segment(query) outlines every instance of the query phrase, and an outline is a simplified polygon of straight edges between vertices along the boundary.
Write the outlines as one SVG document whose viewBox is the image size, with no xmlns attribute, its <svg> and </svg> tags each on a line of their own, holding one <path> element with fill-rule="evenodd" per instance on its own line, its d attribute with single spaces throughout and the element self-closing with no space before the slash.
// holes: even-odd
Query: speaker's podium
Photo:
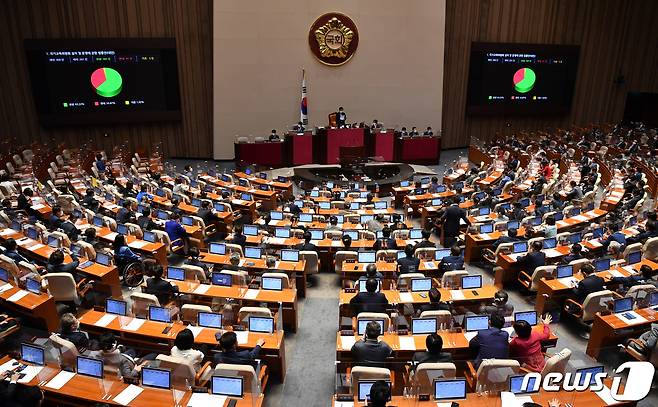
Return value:
<svg viewBox="0 0 658 407">
<path fill-rule="evenodd" d="M 365 152 L 365 128 L 336 128 L 336 112 L 328 115 L 330 128 L 324 128 L 318 129 L 317 136 L 317 143 L 313 144 L 314 152 L 314 162 L 322 164 L 338 164 L 340 160 L 341 147 L 362 147 Z"/>
<path fill-rule="evenodd" d="M 339 151 L 339 162 L 342 167 L 357 167 L 362 164 L 367 162 L 368 158 L 366 152 L 366 146 L 341 146 Z"/>
</svg>

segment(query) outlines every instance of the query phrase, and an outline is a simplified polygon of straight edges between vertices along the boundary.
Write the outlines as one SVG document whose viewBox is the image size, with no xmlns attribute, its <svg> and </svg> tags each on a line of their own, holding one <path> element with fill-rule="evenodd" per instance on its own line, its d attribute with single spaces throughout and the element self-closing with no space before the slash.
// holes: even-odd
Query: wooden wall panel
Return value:
<svg viewBox="0 0 658 407">
<path fill-rule="evenodd" d="M 467 146 L 471 137 L 490 139 L 497 133 L 508 134 L 521 130 L 616 121 L 622 119 L 627 91 L 658 92 L 658 36 L 655 32 L 654 23 L 658 18 L 658 1 L 652 0 L 447 0 L 444 75 L 444 96 L 442 125 L 444 134 L 442 145 L 446 148 Z M 520 117 L 509 116 L 469 117 L 465 113 L 471 41 L 492 42 L 519 42 L 581 45 L 578 73 L 571 112 L 567 115 L 548 117 Z M 621 72 L 626 82 L 618 86 L 614 81 Z"/>
<path fill-rule="evenodd" d="M 109 150 L 115 145 L 128 142 L 132 148 L 147 148 L 162 141 L 163 152 L 168 156 L 191 157 L 212 157 L 212 0 L 5 0 L 0 3 L 0 87 L 3 101 L 0 105 L 0 139 L 15 138 L 17 143 L 28 143 L 34 140 L 47 142 L 52 139 L 65 141 L 72 146 L 90 142 Z M 41 128 L 37 119 L 23 49 L 23 38 L 82 38 L 86 37 L 176 37 L 182 116 L 182 121 L 164 123 L 68 127 L 51 130 Z"/>
</svg>

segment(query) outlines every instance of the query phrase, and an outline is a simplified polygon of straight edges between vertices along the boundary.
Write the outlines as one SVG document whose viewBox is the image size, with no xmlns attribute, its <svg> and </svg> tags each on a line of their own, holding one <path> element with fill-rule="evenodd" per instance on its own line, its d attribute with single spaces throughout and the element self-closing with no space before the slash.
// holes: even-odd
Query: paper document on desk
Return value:
<svg viewBox="0 0 658 407">
<path fill-rule="evenodd" d="M 434 262 L 432 261 L 427 261 L 422 263 L 424 263 L 425 270 L 426 269 L 434 269 L 435 267 Z"/>
<path fill-rule="evenodd" d="M 260 291 L 261 290 L 253 289 L 248 289 L 243 298 L 243 299 L 252 300 L 256 299 Z"/>
<path fill-rule="evenodd" d="M 608 405 L 618 404 L 618 401 L 616 400 L 612 397 L 610 388 L 604 385 L 603 389 L 594 393 L 598 396 Z"/>
<path fill-rule="evenodd" d="M 340 336 L 341 346 L 342 350 L 351 350 L 352 347 L 356 341 L 356 337 L 354 336 Z"/>
<path fill-rule="evenodd" d="M 593 240 L 588 241 L 591 246 L 595 248 L 601 247 L 602 245 L 602 243 L 597 239 Z"/>
<path fill-rule="evenodd" d="M 411 350 L 415 351 L 416 349 L 415 341 L 414 337 L 410 337 L 400 336 L 399 339 L 399 346 L 400 350 Z"/>
<path fill-rule="evenodd" d="M 14 367 L 14 363 L 17 362 L 15 359 L 11 359 L 0 366 L 0 374 L 2 374 L 7 371 Z"/>
<path fill-rule="evenodd" d="M 18 232 L 10 228 L 7 228 L 0 231 L 0 236 L 6 236 L 11 235 Z"/>
<path fill-rule="evenodd" d="M 457 300 L 461 300 L 465 299 L 465 297 L 462 291 L 463 290 L 450 290 L 451 300 L 453 301 Z"/>
<path fill-rule="evenodd" d="M 518 258 L 527 254 L 524 252 L 522 253 L 512 253 L 507 255 L 514 261 L 517 261 Z"/>
<path fill-rule="evenodd" d="M 403 292 L 399 294 L 400 299 L 400 303 L 413 303 L 414 301 L 412 293 L 408 292 Z"/>
<path fill-rule="evenodd" d="M 464 335 L 465 336 L 467 341 L 469 342 L 476 336 L 477 336 L 478 331 L 474 331 L 472 332 L 465 332 Z"/>
<path fill-rule="evenodd" d="M 95 326 L 104 327 L 105 327 L 111 323 L 116 317 L 116 315 L 108 314 L 104 314 L 99 320 L 94 323 Z"/>
<path fill-rule="evenodd" d="M 285 240 L 287 239 L 276 237 L 270 237 L 267 242 L 268 244 L 273 245 L 281 245 L 285 244 Z"/>
<path fill-rule="evenodd" d="M 624 266 L 621 268 L 628 272 L 632 274 L 633 275 L 638 274 L 638 272 L 634 267 L 634 265 L 626 265 L 628 266 Z"/>
<path fill-rule="evenodd" d="M 206 284 L 199 284 L 199 286 L 197 286 L 193 292 L 195 294 L 204 294 L 208 291 L 211 286 L 212 285 Z"/>
<path fill-rule="evenodd" d="M 249 335 L 249 331 L 233 331 L 235 332 L 238 344 L 244 344 L 248 343 Z"/>
<path fill-rule="evenodd" d="M 141 240 L 136 240 L 132 242 L 131 242 L 129 246 L 132 247 L 139 249 L 149 244 L 149 242 Z"/>
<path fill-rule="evenodd" d="M 625 323 L 629 325 L 641 324 L 644 323 L 648 322 L 645 318 L 641 316 L 637 313 L 633 311 L 629 311 L 627 312 L 619 313 L 615 314 L 615 316 Z"/>
<path fill-rule="evenodd" d="M 115 232 L 110 232 L 103 236 L 105 238 L 109 240 L 114 240 L 118 234 Z"/>
<path fill-rule="evenodd" d="M 561 278 L 557 279 L 560 283 L 568 287 L 571 287 L 578 283 L 579 281 L 577 278 L 573 277 L 563 277 L 565 278 Z"/>
<path fill-rule="evenodd" d="M 124 327 L 125 330 L 134 331 L 136 331 L 144 324 L 145 320 L 136 318 L 134 318 L 129 324 Z"/>
<path fill-rule="evenodd" d="M 331 243 L 331 247 L 342 247 L 342 241 L 338 240 L 339 241 L 332 241 Z"/>
<path fill-rule="evenodd" d="M 204 327 L 189 325 L 186 328 L 190 330 L 192 332 L 194 337 L 196 338 L 201 331 L 203 331 Z"/>
<path fill-rule="evenodd" d="M 573 217 L 571 218 L 579 222 L 584 222 L 588 220 L 589 218 L 586 216 L 581 214 Z"/>
<path fill-rule="evenodd" d="M 3 292 L 8 290 L 12 288 L 14 286 L 10 285 L 12 284 L 6 283 L 2 285 L 0 285 L 0 293 L 4 293 Z"/>
<path fill-rule="evenodd" d="M 7 299 L 8 301 L 13 302 L 17 302 L 28 294 L 29 292 L 24 290 L 20 290 L 14 294 Z"/>
<path fill-rule="evenodd" d="M 39 210 L 45 208 L 45 205 L 41 204 L 35 204 L 31 205 L 32 209 L 37 210 Z"/>
<path fill-rule="evenodd" d="M 518 397 L 514 394 L 510 392 L 501 392 L 500 395 L 501 401 L 501 405 L 507 407 L 521 407 L 525 401 L 521 401 L 521 399 L 525 399 L 527 397 Z"/>
<path fill-rule="evenodd" d="M 354 407 L 354 402 L 350 401 L 344 402 L 346 401 L 335 401 L 334 403 L 334 407 Z M 448 403 L 449 405 L 451 404 L 449 403 Z"/>
<path fill-rule="evenodd" d="M 145 389 L 132 384 L 127 387 L 113 399 L 113 401 L 124 406 L 130 404 L 132 400 L 133 400 Z"/>
<path fill-rule="evenodd" d="M 222 396 L 206 393 L 193 393 L 186 405 L 188 407 L 194 407 L 217 406 L 223 406 L 227 398 L 226 396 Z"/>
<path fill-rule="evenodd" d="M 479 236 L 480 239 L 485 240 L 493 240 L 493 239 L 490 234 L 486 233 L 480 233 Z"/>
<path fill-rule="evenodd" d="M 26 375 L 17 381 L 19 383 L 26 383 L 30 382 L 42 371 L 43 367 L 41 366 L 27 366 L 21 373 Z"/>
<path fill-rule="evenodd" d="M 29 250 L 34 251 L 42 248 L 46 245 L 39 243 L 33 245 L 28 248 Z"/>
<path fill-rule="evenodd" d="M 69 381 L 75 376 L 75 372 L 64 371 L 60 371 L 57 375 L 48 382 L 45 386 L 46 387 L 54 389 L 60 389 Z"/>
<path fill-rule="evenodd" d="M 615 269 L 611 269 L 607 271 L 614 277 L 624 277 L 624 275 L 619 271 Z"/>
</svg>

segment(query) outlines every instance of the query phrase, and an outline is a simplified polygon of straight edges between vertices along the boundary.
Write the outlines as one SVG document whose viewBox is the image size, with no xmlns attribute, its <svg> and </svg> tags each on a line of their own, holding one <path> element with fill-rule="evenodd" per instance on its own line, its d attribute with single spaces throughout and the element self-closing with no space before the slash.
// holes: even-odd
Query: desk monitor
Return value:
<svg viewBox="0 0 658 407">
<path fill-rule="evenodd" d="M 579 208 L 572 208 L 570 211 L 570 217 L 573 217 L 579 215 L 581 213 L 581 209 Z"/>
<path fill-rule="evenodd" d="M 117 224 L 117 228 L 116 231 L 117 233 L 125 236 L 130 234 L 129 227 L 124 224 Z"/>
<path fill-rule="evenodd" d="M 492 223 L 486 223 L 479 226 L 479 233 L 482 234 L 492 233 L 494 229 L 494 224 Z"/>
<path fill-rule="evenodd" d="M 467 332 L 471 332 L 476 331 L 488 329 L 489 325 L 489 317 L 485 315 L 477 315 L 473 316 L 466 316 L 465 325 Z"/>
<path fill-rule="evenodd" d="M 313 240 L 323 240 L 324 236 L 324 231 L 321 229 L 309 229 L 309 231 L 311 234 L 312 241 Z"/>
<path fill-rule="evenodd" d="M 122 316 L 127 316 L 127 301 L 118 300 L 110 298 L 107 298 L 106 301 L 106 308 L 105 306 L 106 313 Z"/>
<path fill-rule="evenodd" d="M 166 212 L 161 210 L 157 210 L 159 211 L 156 211 L 156 217 L 161 220 L 168 220 L 169 216 L 170 215 Z"/>
<path fill-rule="evenodd" d="M 240 197 L 242 201 L 252 201 L 252 195 L 248 193 L 242 193 Z"/>
<path fill-rule="evenodd" d="M 148 309 L 148 319 L 154 321 L 167 323 L 171 323 L 171 317 L 169 309 L 163 307 L 155 306 L 150 305 Z"/>
<path fill-rule="evenodd" d="M 499 204 L 499 207 L 508 211 L 512 209 L 511 204 L 512 203 L 507 202 L 505 203 L 503 203 Z M 499 195 L 501 194 L 496 194 Z"/>
<path fill-rule="evenodd" d="M 530 198 L 526 198 L 528 197 L 524 198 L 523 198 L 518 201 L 521 206 L 522 207 L 526 207 L 530 205 Z"/>
<path fill-rule="evenodd" d="M 434 379 L 434 400 L 449 400 L 466 399 L 466 379 Z"/>
<path fill-rule="evenodd" d="M 361 191 L 359 197 L 363 199 L 367 198 L 369 193 L 368 191 Z"/>
<path fill-rule="evenodd" d="M 270 317 L 260 317 L 250 316 L 248 320 L 248 330 L 251 332 L 270 333 L 274 333 L 274 318 Z"/>
<path fill-rule="evenodd" d="M 259 247 L 245 247 L 245 252 L 244 250 L 245 258 L 256 259 L 260 259 L 262 255 L 262 249 Z"/>
<path fill-rule="evenodd" d="M 413 335 L 427 334 L 436 333 L 437 331 L 437 318 L 412 318 L 411 323 L 411 331 Z"/>
<path fill-rule="evenodd" d="M 594 260 L 595 271 L 597 272 L 609 270 L 610 269 L 611 259 L 609 258 L 604 258 L 600 259 Z"/>
<path fill-rule="evenodd" d="M 270 211 L 270 219 L 273 220 L 283 220 L 283 212 L 279 211 Z"/>
<path fill-rule="evenodd" d="M 422 239 L 422 230 L 420 229 L 411 229 L 409 232 L 409 239 Z"/>
<path fill-rule="evenodd" d="M 380 335 L 384 335 L 384 328 L 385 320 L 383 319 L 359 319 L 358 324 L 357 331 L 358 335 L 364 335 L 366 330 L 366 327 L 369 322 L 376 322 L 379 324 L 380 330 Z"/>
<path fill-rule="evenodd" d="M 320 209 L 327 210 L 331 209 L 331 203 L 327 201 L 322 201 L 318 203 Z"/>
<path fill-rule="evenodd" d="M 178 267 L 174 267 L 168 266 L 167 269 L 167 278 L 173 280 L 180 281 L 184 281 L 185 279 L 185 270 L 182 268 Z"/>
<path fill-rule="evenodd" d="M 337 221 L 337 225 L 338 223 L 339 225 L 344 223 L 344 215 L 340 214 L 336 215 L 334 215 Z"/>
<path fill-rule="evenodd" d="M 520 253 L 527 252 L 528 248 L 528 243 L 524 241 L 520 242 L 517 242 L 513 243 L 513 247 L 512 249 L 513 253 Z"/>
<path fill-rule="evenodd" d="M 381 239 L 385 236 L 383 236 L 383 231 L 381 230 L 375 232 L 376 234 L 376 239 Z"/>
<path fill-rule="evenodd" d="M 479 192 L 475 194 L 474 193 L 473 198 L 475 200 L 480 200 L 484 198 L 484 192 Z M 489 214 L 487 213 L 486 213 L 487 216 Z M 485 214 L 481 214 L 484 215 L 486 215 Z"/>
<path fill-rule="evenodd" d="M 44 348 L 40 346 L 27 343 L 21 343 L 21 360 L 27 362 L 37 365 L 41 366 L 45 366 L 45 352 Z"/>
<path fill-rule="evenodd" d="M 229 287 L 232 285 L 232 276 L 233 275 L 220 272 L 212 272 L 211 277 L 211 281 L 213 285 L 215 285 Z"/>
<path fill-rule="evenodd" d="M 37 229 L 33 227 L 28 227 L 26 230 L 26 234 L 28 238 L 34 240 L 38 240 L 39 236 L 39 233 Z"/>
<path fill-rule="evenodd" d="M 354 230 L 345 230 L 347 231 L 343 231 L 343 236 L 351 236 L 349 237 L 353 240 L 352 241 L 358 240 L 358 231 Z"/>
<path fill-rule="evenodd" d="M 525 375 L 513 375 L 509 377 L 509 391 L 514 394 L 524 394 L 535 393 L 539 391 L 541 383 L 537 382 L 537 377 L 531 376 L 528 381 L 525 390 L 523 387 L 523 383 Z"/>
<path fill-rule="evenodd" d="M 360 223 L 363 224 L 364 224 L 370 221 L 374 220 L 374 215 L 360 215 Z"/>
<path fill-rule="evenodd" d="M 439 193 L 445 192 L 446 190 L 446 186 L 442 184 L 439 184 L 436 188 L 436 192 Z"/>
<path fill-rule="evenodd" d="M 433 198 L 431 202 L 431 206 L 441 206 L 443 203 L 442 199 L 438 198 Z"/>
<path fill-rule="evenodd" d="M 367 292 L 366 284 L 367 280 L 368 279 L 360 279 L 356 282 L 358 282 L 358 288 L 359 292 Z M 382 281 L 378 280 L 378 284 L 377 288 L 375 292 L 380 292 L 381 288 L 381 282 Z"/>
<path fill-rule="evenodd" d="M 283 176 L 278 176 L 277 178 L 277 182 L 282 183 L 283 183 L 287 182 L 287 178 Z"/>
<path fill-rule="evenodd" d="M 564 214 L 561 212 L 556 212 L 553 216 L 556 222 L 564 219 Z"/>
<path fill-rule="evenodd" d="M 387 201 L 382 200 L 374 202 L 374 209 L 378 209 L 380 210 L 387 209 L 388 205 Z"/>
<path fill-rule="evenodd" d="M 412 278 L 411 281 L 411 291 L 414 292 L 424 292 L 429 291 L 432 287 L 432 279 L 430 278 Z"/>
<path fill-rule="evenodd" d="M 244 381 L 243 377 L 235 376 L 231 376 L 213 375 L 211 383 L 211 394 L 236 398 L 242 398 L 244 394 Z"/>
<path fill-rule="evenodd" d="M 533 226 L 538 226 L 542 224 L 542 217 L 540 216 L 536 216 L 530 220 L 530 224 Z"/>
<path fill-rule="evenodd" d="M 111 262 L 111 258 L 109 254 L 101 252 L 97 252 L 96 255 L 96 262 L 104 266 L 110 266 Z"/>
<path fill-rule="evenodd" d="M 567 241 L 569 244 L 573 244 L 580 243 L 582 240 L 582 233 L 578 232 L 577 233 L 573 233 L 569 235 L 568 234 Z"/>
<path fill-rule="evenodd" d="M 160 197 L 165 197 L 166 195 L 165 191 L 163 189 L 159 188 L 155 190 L 155 194 Z"/>
<path fill-rule="evenodd" d="M 551 249 L 556 247 L 557 245 L 557 239 L 554 237 L 551 238 L 546 238 L 542 241 L 544 250 L 545 249 Z"/>
<path fill-rule="evenodd" d="M 71 244 L 70 249 L 72 253 L 73 254 L 78 257 L 86 257 L 86 254 L 83 247 L 78 244 Z"/>
<path fill-rule="evenodd" d="M 193 226 L 194 222 L 193 218 L 190 216 L 182 216 L 182 224 L 185 226 Z"/>
<path fill-rule="evenodd" d="M 156 236 L 154 232 L 148 231 L 144 231 L 143 234 L 143 240 L 151 243 L 155 243 L 156 241 Z"/>
<path fill-rule="evenodd" d="M 299 260 L 299 250 L 289 249 L 282 249 L 281 252 L 281 261 L 296 262 L 300 261 Z"/>
<path fill-rule="evenodd" d="M 398 260 L 402 258 L 406 257 L 406 253 L 402 250 L 398 250 L 396 254 L 396 259 Z M 437 251 L 438 253 L 438 250 Z"/>
<path fill-rule="evenodd" d="M 210 242 L 212 243 L 209 243 L 209 252 L 212 254 L 225 255 L 226 253 L 226 245 L 223 243 Z"/>
<path fill-rule="evenodd" d="M 319 197 L 319 191 L 318 189 L 314 189 L 310 191 L 310 197 L 315 197 L 313 198 Z"/>
<path fill-rule="evenodd" d="M 224 212 L 226 209 L 225 205 L 223 203 L 219 203 L 217 202 L 213 205 L 215 210 L 219 212 Z"/>
<path fill-rule="evenodd" d="M 485 216 L 490 214 L 491 212 L 491 208 L 487 207 L 481 207 L 483 208 L 479 208 L 478 213 L 479 216 Z"/>
<path fill-rule="evenodd" d="M 519 321 L 523 320 L 527 322 L 528 322 L 529 325 L 533 326 L 537 325 L 537 319 L 538 321 L 537 312 L 535 311 L 524 311 L 522 312 L 515 312 L 514 315 L 514 321 Z"/>
<path fill-rule="evenodd" d="M 400 187 L 409 187 L 410 185 L 410 181 L 406 180 L 400 182 Z"/>
<path fill-rule="evenodd" d="M 299 221 L 305 223 L 309 223 L 313 222 L 313 219 L 312 214 L 302 213 L 299 216 Z"/>
<path fill-rule="evenodd" d="M 359 210 L 360 208 L 360 203 L 358 202 L 351 202 L 350 205 L 350 210 Z"/>
<path fill-rule="evenodd" d="M 598 227 L 591 230 L 593 240 L 594 239 L 598 239 L 602 237 L 604 233 L 604 228 L 602 227 Z"/>
<path fill-rule="evenodd" d="M 585 368 L 577 369 L 575 376 L 580 378 L 578 385 L 582 386 L 585 384 L 587 377 L 591 386 L 596 383 L 595 376 L 598 374 L 605 373 L 604 366 L 600 365 L 602 366 L 597 366 Z M 575 379 L 574 382 L 575 384 Z"/>
<path fill-rule="evenodd" d="M 453 184 L 453 190 L 463 189 L 465 184 L 463 183 L 465 182 L 461 181 Z"/>
<path fill-rule="evenodd" d="M 291 229 L 289 228 L 275 228 L 275 237 L 278 238 L 282 238 L 286 239 L 291 237 Z"/>
<path fill-rule="evenodd" d="M 22 228 L 22 224 L 20 221 L 16 220 L 13 220 L 12 219 L 10 228 L 17 232 L 21 232 Z"/>
<path fill-rule="evenodd" d="M 221 176 L 221 180 L 224 182 L 229 182 L 231 178 L 231 176 L 226 174 L 222 174 Z"/>
<path fill-rule="evenodd" d="M 572 277 L 574 273 L 573 269 L 573 265 L 558 265 L 556 269 L 556 276 L 559 280 L 559 278 L 563 278 Z"/>
<path fill-rule="evenodd" d="M 9 281 L 9 275 L 8 271 L 4 268 L 0 267 L 0 281 L 7 282 Z"/>
<path fill-rule="evenodd" d="M 76 371 L 78 374 L 92 377 L 102 379 L 103 377 L 103 361 L 99 359 L 92 358 L 83 356 L 77 356 L 76 365 Z"/>
<path fill-rule="evenodd" d="M 636 264 L 642 261 L 642 252 L 640 251 L 635 251 L 630 253 L 629 253 L 627 257 L 627 264 L 630 265 Z"/>
<path fill-rule="evenodd" d="M 632 311 L 633 307 L 633 298 L 629 297 L 625 298 L 615 299 L 614 302 L 613 312 L 616 313 L 621 313 L 625 312 Z"/>
<path fill-rule="evenodd" d="M 142 385 L 152 387 L 164 389 L 171 389 L 171 371 L 164 369 L 145 367 L 143 367 L 141 371 Z"/>
<path fill-rule="evenodd" d="M 426 185 L 430 183 L 430 177 L 426 176 L 427 177 L 421 177 L 420 181 L 421 183 L 421 185 Z"/>
<path fill-rule="evenodd" d="M 192 198 L 191 201 L 192 206 L 199 207 L 200 207 L 202 202 L 201 199 L 196 198 Z"/>
<path fill-rule="evenodd" d="M 222 325 L 222 321 L 223 315 L 219 313 L 205 312 L 199 312 L 197 315 L 197 321 L 199 326 L 218 329 L 221 329 Z"/>
<path fill-rule="evenodd" d="M 104 223 L 102 217 L 98 216 L 94 216 L 94 217 L 92 220 L 94 226 L 99 227 L 103 227 L 104 225 Z"/>
<path fill-rule="evenodd" d="M 278 277 L 262 277 L 261 282 L 261 286 L 263 290 L 270 290 L 281 291 L 283 288 L 283 279 Z"/>
<path fill-rule="evenodd" d="M 516 229 L 518 230 L 520 226 L 520 222 L 515 220 L 511 221 L 508 221 L 507 224 L 507 229 Z"/>
<path fill-rule="evenodd" d="M 60 247 L 60 239 L 56 236 L 51 234 L 48 237 L 47 245 L 52 248 L 57 249 Z"/>
<path fill-rule="evenodd" d="M 302 208 L 304 207 L 304 201 L 302 200 L 294 200 L 294 205 L 301 209 Z"/>
<path fill-rule="evenodd" d="M 649 306 L 651 307 L 658 306 L 658 291 L 654 291 L 649 293 Z"/>
<path fill-rule="evenodd" d="M 326 183 L 327 190 L 328 189 L 333 189 L 334 187 L 334 183 L 329 181 L 329 182 Z"/>
<path fill-rule="evenodd" d="M 461 288 L 464 289 L 478 289 L 482 287 L 482 276 L 480 275 L 468 275 L 466 276 L 462 276 L 461 279 Z"/>
<path fill-rule="evenodd" d="M 259 178 L 265 180 L 267 179 L 267 173 L 263 172 L 260 172 L 259 174 Z"/>
<path fill-rule="evenodd" d="M 243 234 L 246 236 L 257 236 L 258 234 L 258 226 L 254 225 L 244 225 L 243 230 Z"/>
<path fill-rule="evenodd" d="M 366 402 L 370 400 L 370 392 L 372 387 L 377 380 L 361 380 L 358 382 L 357 397 L 359 402 Z M 390 388 L 391 388 L 391 382 L 386 382 L 389 387 L 389 397 L 386 401 L 390 401 L 392 392 Z"/>
<path fill-rule="evenodd" d="M 376 261 L 376 252 L 374 251 L 367 251 L 365 252 L 358 252 L 358 263 L 375 263 Z"/>
<path fill-rule="evenodd" d="M 437 249 L 435 252 L 435 260 L 438 261 L 442 260 L 444 257 L 449 256 L 450 256 L 451 250 L 449 249 L 443 248 L 441 249 Z"/>
<path fill-rule="evenodd" d="M 34 294 L 39 295 L 41 294 L 41 282 L 32 278 L 27 277 L 26 280 L 26 290 Z"/>
</svg>

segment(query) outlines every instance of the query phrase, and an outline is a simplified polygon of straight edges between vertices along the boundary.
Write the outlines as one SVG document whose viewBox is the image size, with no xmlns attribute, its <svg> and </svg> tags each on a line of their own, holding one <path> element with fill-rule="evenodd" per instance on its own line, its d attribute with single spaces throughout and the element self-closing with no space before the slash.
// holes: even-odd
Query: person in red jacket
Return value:
<svg viewBox="0 0 658 407">
<path fill-rule="evenodd" d="M 527 321 L 523 320 L 515 322 L 513 326 L 516 333 L 516 337 L 514 337 L 510 343 L 509 348 L 510 358 L 518 359 L 522 366 L 534 372 L 541 372 L 546 364 L 541 349 L 541 341 L 549 339 L 551 333 L 549 325 L 552 321 L 552 316 L 548 313 L 542 321 L 543 327 L 543 332 L 533 331 L 532 327 Z"/>
</svg>

